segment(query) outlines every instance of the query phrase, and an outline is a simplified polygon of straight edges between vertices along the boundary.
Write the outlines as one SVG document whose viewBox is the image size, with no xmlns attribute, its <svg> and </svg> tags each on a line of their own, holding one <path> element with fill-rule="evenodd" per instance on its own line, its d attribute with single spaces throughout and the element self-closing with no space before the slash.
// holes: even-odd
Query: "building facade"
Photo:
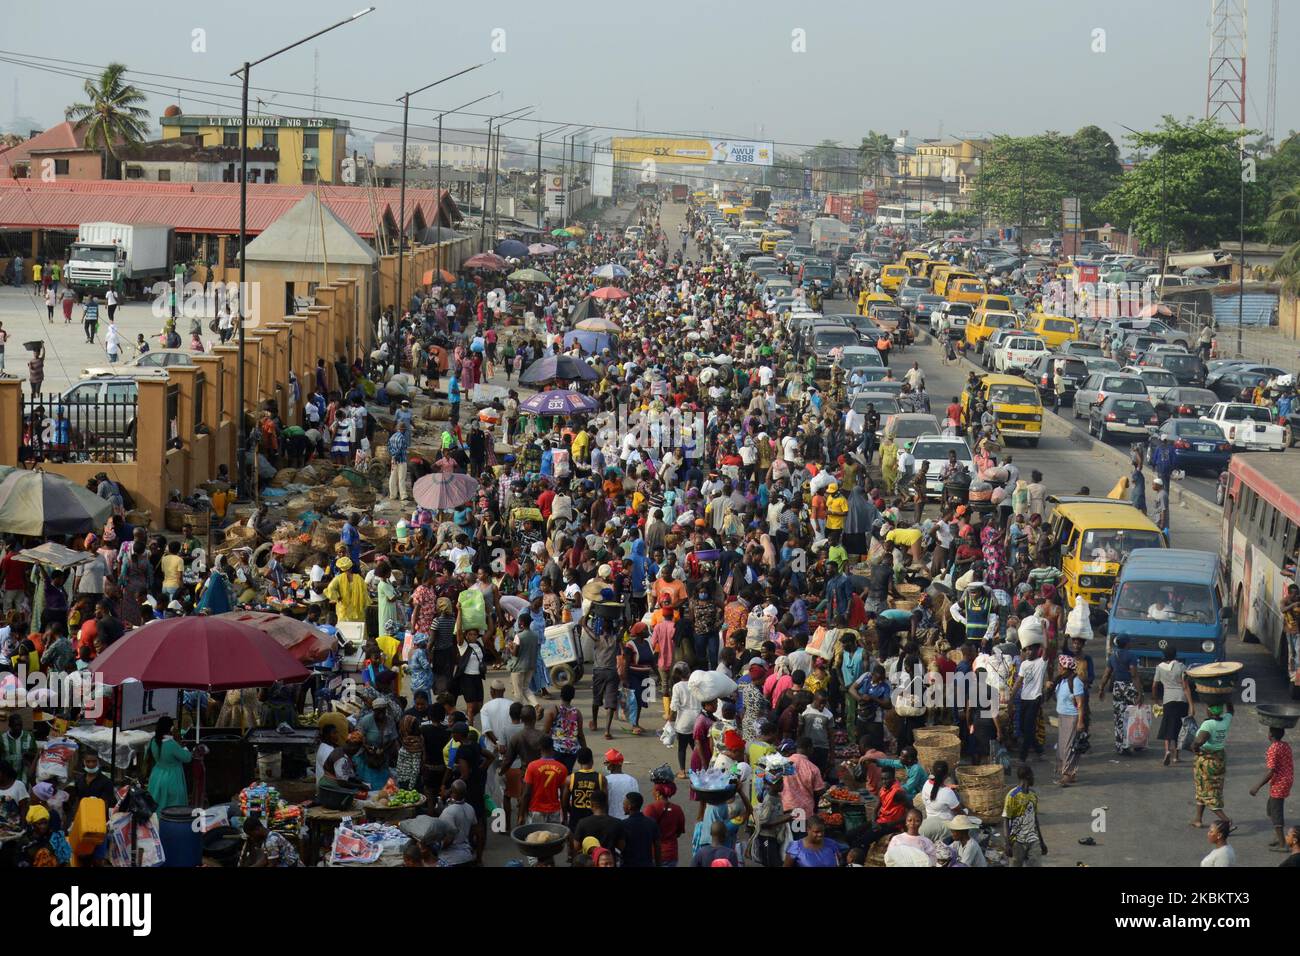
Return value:
<svg viewBox="0 0 1300 956">
<path fill-rule="evenodd" d="M 248 146 L 276 150 L 276 182 L 290 185 L 322 183 L 338 183 L 342 181 L 342 162 L 347 154 L 348 121 L 327 117 L 250 115 L 248 122 Z M 174 139 L 184 136 L 198 136 L 204 146 L 239 148 L 242 119 L 238 116 L 226 116 L 178 113 L 160 118 L 163 140 Z"/>
</svg>

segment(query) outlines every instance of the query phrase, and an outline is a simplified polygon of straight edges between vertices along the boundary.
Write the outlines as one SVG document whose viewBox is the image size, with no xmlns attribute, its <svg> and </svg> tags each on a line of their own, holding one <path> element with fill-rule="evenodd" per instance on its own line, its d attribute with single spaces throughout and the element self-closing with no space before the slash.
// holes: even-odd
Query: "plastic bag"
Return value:
<svg viewBox="0 0 1300 956">
<path fill-rule="evenodd" d="M 1067 619 L 1066 632 L 1069 637 L 1087 640 L 1093 636 L 1090 613 L 1087 603 L 1082 595 L 1077 595 L 1074 607 L 1070 612 Z"/>
<path fill-rule="evenodd" d="M 1198 726 L 1194 718 L 1189 716 L 1182 719 L 1180 727 L 1178 739 L 1178 745 L 1180 750 L 1193 751 L 1194 744 L 1198 733 Z"/>
<path fill-rule="evenodd" d="M 1149 741 L 1153 717 L 1152 708 L 1148 705 L 1130 705 L 1125 709 L 1124 723 L 1126 746 L 1131 749 L 1144 749 Z"/>
<path fill-rule="evenodd" d="M 1031 615 L 1020 622 L 1017 633 L 1019 642 L 1022 649 L 1027 648 L 1035 644 L 1042 645 L 1046 643 L 1046 633 L 1043 620 L 1035 615 Z"/>
<path fill-rule="evenodd" d="M 666 721 L 659 734 L 659 739 L 664 746 L 670 748 L 674 746 L 676 739 L 676 732 L 671 722 Z"/>
<path fill-rule="evenodd" d="M 54 780 L 65 781 L 69 780 L 69 768 L 77 752 L 77 742 L 66 738 L 53 738 L 44 742 L 37 762 L 36 777 L 38 781 Z"/>
<path fill-rule="evenodd" d="M 688 687 L 701 703 L 733 696 L 737 689 L 736 683 L 724 674 L 717 671 L 694 671 L 688 679 Z"/>
</svg>

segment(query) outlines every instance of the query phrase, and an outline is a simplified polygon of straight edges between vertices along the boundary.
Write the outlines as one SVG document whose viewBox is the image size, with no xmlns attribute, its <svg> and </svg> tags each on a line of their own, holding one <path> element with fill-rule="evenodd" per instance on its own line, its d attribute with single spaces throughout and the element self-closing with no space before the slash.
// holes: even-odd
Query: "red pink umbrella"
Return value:
<svg viewBox="0 0 1300 956">
<path fill-rule="evenodd" d="M 255 611 L 232 611 L 216 616 L 222 620 L 227 620 L 251 626 L 268 635 L 302 664 L 309 665 L 324 660 L 337 647 L 337 638 L 329 635 L 309 623 L 281 613 Z"/>
<path fill-rule="evenodd" d="M 491 271 L 504 271 L 508 265 L 505 259 L 491 252 L 482 252 L 471 257 L 463 263 L 463 268 L 474 269 L 485 269 Z"/>
<path fill-rule="evenodd" d="M 606 286 L 598 289 L 591 293 L 591 298 L 611 301 L 625 299 L 629 297 L 629 293 L 619 288 L 611 286 Z"/>
<path fill-rule="evenodd" d="M 107 685 L 116 686 L 129 679 L 137 679 L 147 688 L 187 688 L 217 691 L 268 686 L 278 681 L 295 682 L 309 678 L 309 671 L 272 637 L 249 624 L 221 617 L 187 616 L 151 622 L 126 634 L 95 659 L 92 670 Z"/>
</svg>

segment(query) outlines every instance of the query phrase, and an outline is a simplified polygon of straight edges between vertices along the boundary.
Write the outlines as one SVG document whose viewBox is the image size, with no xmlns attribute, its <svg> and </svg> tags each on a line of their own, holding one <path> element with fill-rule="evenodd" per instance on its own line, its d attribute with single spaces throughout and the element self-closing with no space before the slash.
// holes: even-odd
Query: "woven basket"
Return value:
<svg viewBox="0 0 1300 956">
<path fill-rule="evenodd" d="M 208 519 L 206 512 L 195 512 L 185 507 L 177 506 L 166 506 L 165 511 L 165 526 L 166 530 L 178 533 L 182 531 L 185 524 L 192 524 L 196 533 L 206 532 Z M 199 517 L 202 517 L 203 529 L 199 528 Z"/>
<path fill-rule="evenodd" d="M 923 589 L 918 585 L 907 583 L 901 583 L 896 585 L 896 589 L 900 595 L 909 600 L 917 600 Z"/>
<path fill-rule="evenodd" d="M 270 483 L 271 487 L 281 488 L 294 482 L 297 476 L 297 469 L 285 468 L 277 471 L 272 479 Z"/>
<path fill-rule="evenodd" d="M 339 542 L 341 534 L 342 522 L 334 521 L 318 521 L 313 527 L 310 547 L 315 551 L 331 552 L 335 544 Z"/>
<path fill-rule="evenodd" d="M 225 530 L 224 545 L 229 546 L 249 546 L 256 541 L 258 536 L 256 531 L 240 523 L 229 527 Z"/>
<path fill-rule="evenodd" d="M 933 741 L 948 737 L 958 736 L 958 728 L 954 725 L 943 724 L 913 729 L 913 734 L 915 745 L 920 746 L 931 746 Z"/>
<path fill-rule="evenodd" d="M 315 510 L 322 511 L 329 508 L 336 502 L 338 495 L 334 490 L 326 487 L 316 487 L 308 491 L 306 497 Z"/>
<path fill-rule="evenodd" d="M 349 497 L 348 507 L 355 509 L 365 510 L 374 506 L 377 500 L 377 496 L 375 492 L 368 489 L 354 489 L 351 493 Z"/>
<path fill-rule="evenodd" d="M 1000 764 L 995 763 L 975 766 L 964 766 L 957 769 L 956 774 L 959 785 L 975 788 L 991 786 L 1003 787 L 1004 772 Z"/>
<path fill-rule="evenodd" d="M 376 550 L 381 551 L 390 548 L 394 537 L 394 533 L 392 527 L 388 525 L 373 525 L 361 530 L 361 537 Z"/>
<path fill-rule="evenodd" d="M 892 601 L 892 608 L 896 610 L 904 610 L 909 611 L 914 610 L 917 606 L 917 602 L 913 600 L 896 599 Z"/>
<path fill-rule="evenodd" d="M 297 525 L 292 522 L 284 521 L 277 526 L 272 533 L 271 540 L 277 543 L 284 542 L 286 543 L 293 539 L 297 538 L 300 533 Z"/>
<path fill-rule="evenodd" d="M 969 810 L 971 815 L 978 817 L 984 823 L 995 822 L 1001 819 L 1007 788 L 1000 780 L 996 784 L 987 786 L 959 786 L 957 792 L 965 807 Z"/>
<path fill-rule="evenodd" d="M 287 567 L 296 568 L 302 566 L 303 562 L 312 552 L 311 545 L 296 538 L 284 542 L 286 551 L 283 557 L 283 562 Z"/>
<path fill-rule="evenodd" d="M 937 761 L 945 761 L 950 768 L 955 768 L 961 757 L 961 741 L 956 735 L 950 736 L 933 738 L 927 745 L 915 744 L 918 762 L 927 771 L 931 769 Z"/>
<path fill-rule="evenodd" d="M 885 856 L 890 842 L 894 834 L 890 834 L 877 841 L 868 852 L 864 866 L 869 867 L 885 867 Z"/>
</svg>

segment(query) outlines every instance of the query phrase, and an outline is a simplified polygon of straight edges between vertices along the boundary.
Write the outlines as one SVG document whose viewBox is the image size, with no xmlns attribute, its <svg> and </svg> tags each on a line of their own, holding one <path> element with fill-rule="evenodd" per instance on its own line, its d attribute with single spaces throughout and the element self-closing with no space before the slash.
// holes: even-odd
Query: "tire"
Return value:
<svg viewBox="0 0 1300 956">
<path fill-rule="evenodd" d="M 550 669 L 549 675 L 551 684 L 557 687 L 564 687 L 565 685 L 574 683 L 577 679 L 575 671 L 572 665 L 568 664 L 558 664 Z"/>
<path fill-rule="evenodd" d="M 1039 438 L 1032 438 L 1027 440 L 1028 447 L 1033 448 L 1038 448 L 1040 440 Z"/>
</svg>

